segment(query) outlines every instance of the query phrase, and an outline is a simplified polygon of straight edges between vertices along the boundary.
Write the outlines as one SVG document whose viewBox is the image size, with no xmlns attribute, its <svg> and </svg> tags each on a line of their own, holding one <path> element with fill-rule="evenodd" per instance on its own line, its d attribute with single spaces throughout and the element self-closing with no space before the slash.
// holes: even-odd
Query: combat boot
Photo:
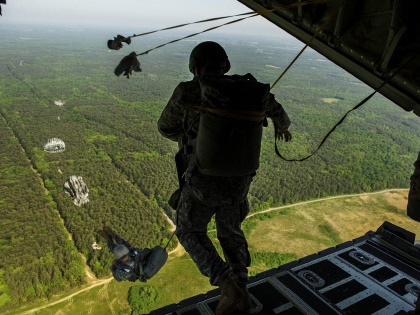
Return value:
<svg viewBox="0 0 420 315">
<path fill-rule="evenodd" d="M 242 312 L 245 311 L 249 310 L 252 308 L 252 304 L 249 292 L 245 284 L 238 284 L 239 287 L 242 292 L 242 298 L 238 300 L 237 307 L 238 310 Z"/>
<path fill-rule="evenodd" d="M 104 230 L 103 230 L 99 230 L 97 233 L 108 242 L 113 240 L 112 239 Z"/>
<path fill-rule="evenodd" d="M 229 275 L 219 282 L 219 286 L 221 290 L 221 294 L 219 300 L 216 310 L 216 315 L 227 315 L 239 310 L 238 306 L 238 302 L 243 298 L 244 294 L 239 287 L 233 280 Z"/>
<path fill-rule="evenodd" d="M 103 229 L 111 238 L 114 237 L 115 233 L 112 229 L 113 228 L 107 227 L 109 226 L 104 226 Z"/>
</svg>

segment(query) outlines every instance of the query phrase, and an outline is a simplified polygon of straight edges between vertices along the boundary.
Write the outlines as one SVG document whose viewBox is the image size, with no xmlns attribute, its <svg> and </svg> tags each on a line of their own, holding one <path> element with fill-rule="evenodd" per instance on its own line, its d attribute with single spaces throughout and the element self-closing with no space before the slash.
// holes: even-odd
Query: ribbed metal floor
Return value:
<svg viewBox="0 0 420 315">
<path fill-rule="evenodd" d="M 414 309 L 416 301 L 420 291 L 420 248 L 414 245 L 415 235 L 387 222 L 386 222 L 375 232 L 370 232 L 359 238 L 354 240 L 265 272 L 251 278 L 251 282 L 248 286 L 254 306 L 252 314 L 318 314 L 322 315 L 337 314 L 365 314 L 396 315 L 405 314 Z M 220 291 L 214 290 L 209 292 L 151 312 L 151 314 L 192 315 L 213 314 L 217 305 Z"/>
</svg>

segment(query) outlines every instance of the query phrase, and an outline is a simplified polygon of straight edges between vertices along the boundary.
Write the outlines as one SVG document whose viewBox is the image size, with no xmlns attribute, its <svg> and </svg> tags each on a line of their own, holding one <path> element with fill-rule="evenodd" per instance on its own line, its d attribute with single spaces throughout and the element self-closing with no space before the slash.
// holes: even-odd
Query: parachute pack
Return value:
<svg viewBox="0 0 420 315">
<path fill-rule="evenodd" d="M 143 262 L 139 266 L 139 270 L 140 276 L 146 280 L 152 278 L 163 266 L 167 262 L 168 254 L 166 250 L 160 246 L 155 246 L 157 247 L 152 248 L 149 253 L 145 256 Z"/>
<path fill-rule="evenodd" d="M 209 77 L 205 76 L 200 79 L 202 106 L 198 108 L 200 112 L 200 119 L 195 149 L 196 162 L 201 173 L 210 176 L 242 176 L 250 174 L 258 169 L 262 134 L 262 128 L 267 125 L 266 112 L 270 86 L 259 82 L 250 74 L 238 75 L 216 77 Z"/>
</svg>

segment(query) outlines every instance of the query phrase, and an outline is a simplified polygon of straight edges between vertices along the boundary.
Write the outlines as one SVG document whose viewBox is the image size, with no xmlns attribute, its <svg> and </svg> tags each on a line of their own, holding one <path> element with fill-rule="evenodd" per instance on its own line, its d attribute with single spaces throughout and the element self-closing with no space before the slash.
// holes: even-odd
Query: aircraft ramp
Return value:
<svg viewBox="0 0 420 315">
<path fill-rule="evenodd" d="M 389 314 L 398 315 L 407 314 L 415 308 L 415 304 L 420 291 L 420 247 L 415 245 L 415 235 L 389 222 L 385 222 L 376 232 L 369 232 L 365 235 L 350 241 L 257 275 L 251 278 L 251 282 L 248 286 L 254 306 L 252 314 L 280 314 L 284 315 L 305 314 L 331 315 L 336 314 L 376 314 L 384 315 Z M 220 291 L 216 289 L 209 292 L 151 312 L 155 315 L 209 315 L 214 314 L 218 301 Z"/>
</svg>

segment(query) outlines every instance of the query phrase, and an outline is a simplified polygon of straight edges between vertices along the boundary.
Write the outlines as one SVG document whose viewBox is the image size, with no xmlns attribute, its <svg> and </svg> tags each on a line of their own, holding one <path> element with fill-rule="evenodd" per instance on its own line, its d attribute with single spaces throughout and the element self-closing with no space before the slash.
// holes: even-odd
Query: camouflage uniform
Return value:
<svg viewBox="0 0 420 315">
<path fill-rule="evenodd" d="M 128 280 L 133 282 L 139 279 L 139 275 L 135 272 L 136 268 L 136 263 L 135 259 L 137 254 L 133 253 L 130 250 L 130 256 L 127 262 L 123 263 L 118 260 L 115 260 L 113 264 L 112 264 L 110 268 L 115 279 L 120 282 L 121 281 Z"/>
<path fill-rule="evenodd" d="M 419 152 L 417 160 L 415 163 L 415 169 L 413 174 L 410 178 L 410 188 L 408 196 L 407 211 L 407 215 L 416 221 L 420 222 L 420 152 Z"/>
<path fill-rule="evenodd" d="M 117 281 L 121 281 L 128 280 L 133 282 L 140 278 L 138 269 L 139 267 L 139 261 L 142 261 L 143 251 L 146 251 L 131 247 L 131 245 L 123 239 L 117 235 L 114 236 L 116 243 L 111 240 L 107 241 L 108 249 L 112 252 L 117 245 L 122 245 L 126 246 L 129 250 L 129 254 L 128 260 L 123 263 L 118 259 L 114 260 L 114 261 L 110 268 L 112 272 L 113 276 Z"/>
<path fill-rule="evenodd" d="M 211 285 L 218 285 L 219 281 L 227 275 L 231 275 L 236 282 L 244 284 L 248 282 L 248 268 L 250 265 L 250 256 L 246 239 L 240 225 L 250 211 L 247 196 L 252 179 L 255 173 L 238 177 L 223 177 L 207 176 L 200 173 L 196 167 L 194 155 L 190 154 L 188 158 L 188 167 L 185 173 L 185 182 L 177 208 L 176 235 L 203 275 L 209 277 Z M 191 81 L 180 83 L 175 89 L 158 122 L 159 132 L 165 137 L 177 142 L 182 150 L 182 139 L 187 130 L 190 135 L 190 143 L 194 144 L 194 136 L 198 129 L 198 116 L 193 107 L 201 105 L 201 94 L 199 80 L 195 78 Z M 267 112 L 279 132 L 287 131 L 290 121 L 286 113 L 280 104 L 276 101 L 271 93 Z M 215 214 L 217 233 L 226 261 L 221 258 L 207 235 L 207 225 Z"/>
</svg>

